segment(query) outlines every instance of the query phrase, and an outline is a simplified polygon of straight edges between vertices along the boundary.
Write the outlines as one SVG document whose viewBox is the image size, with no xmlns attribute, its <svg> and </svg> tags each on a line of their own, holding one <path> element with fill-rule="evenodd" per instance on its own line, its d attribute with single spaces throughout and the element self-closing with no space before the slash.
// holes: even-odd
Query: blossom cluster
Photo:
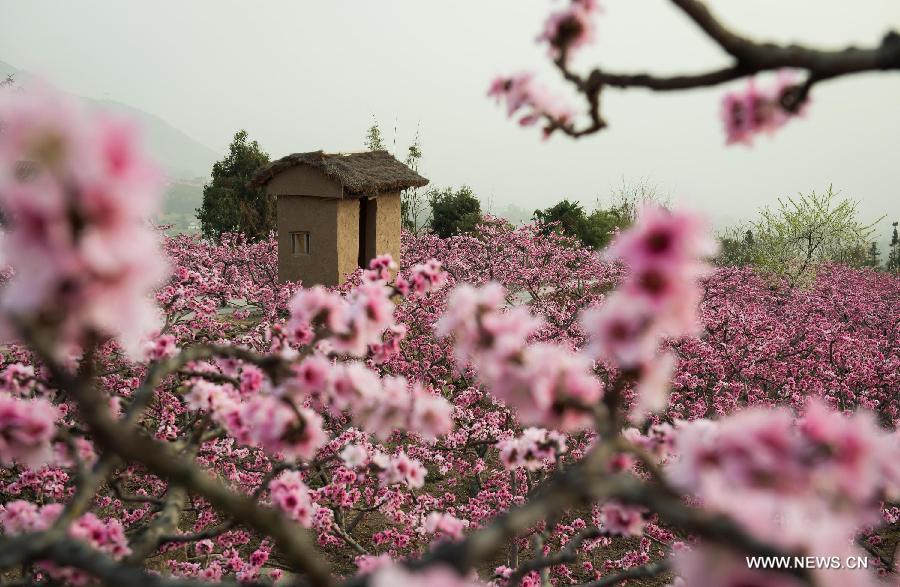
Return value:
<svg viewBox="0 0 900 587">
<path fill-rule="evenodd" d="M 601 10 L 597 0 L 571 0 L 568 6 L 561 10 L 551 13 L 545 23 L 543 32 L 538 36 L 538 42 L 544 42 L 548 44 L 550 57 L 556 59 L 594 42 L 596 37 L 596 27 L 595 16 Z"/>
<path fill-rule="evenodd" d="M 438 262 L 434 261 L 414 267 L 409 278 L 399 276 L 395 286 L 389 288 L 390 269 L 397 267 L 389 254 L 372 259 L 368 270 L 363 272 L 362 281 L 345 296 L 320 286 L 299 290 L 288 303 L 291 317 L 286 326 L 291 341 L 302 346 L 317 342 L 322 349 L 357 357 L 364 357 L 375 347 L 381 348 L 383 332 L 392 328 L 394 307 L 391 297 L 395 292 L 404 295 L 412 294 L 419 296 L 443 286 L 445 278 Z M 402 329 L 393 331 L 402 339 Z"/>
<path fill-rule="evenodd" d="M 118 519 L 112 518 L 102 520 L 92 513 L 88 512 L 76 519 L 68 528 L 68 535 L 113 558 L 117 561 L 131 553 L 128 544 L 123 525 Z M 0 524 L 5 534 L 12 536 L 46 530 L 50 528 L 64 509 L 61 504 L 50 504 L 39 507 L 33 503 L 22 500 L 16 500 L 0 506 Z M 60 567 L 50 561 L 40 561 L 37 567 L 55 580 L 69 585 L 78 586 L 90 584 L 90 576 L 81 570 L 68 567 Z"/>
<path fill-rule="evenodd" d="M 355 562 L 373 585 L 436 583 L 456 587 L 479 584 L 478 579 L 435 564 L 424 568 L 401 561 L 420 557 L 436 542 L 462 540 L 496 521 L 508 509 L 541 497 L 547 479 L 599 455 L 604 459 L 599 482 L 658 483 L 702 523 L 710 513 L 726 515 L 751 537 L 791 552 L 855 554 L 854 540 L 884 557 L 899 522 L 896 431 L 898 408 L 900 282 L 892 275 L 826 266 L 807 290 L 765 281 L 748 269 L 707 269 L 700 260 L 712 250 L 702 223 L 693 216 L 649 207 L 603 258 L 562 235 L 488 219 L 470 236 L 404 235 L 404 268 L 381 256 L 338 288 L 309 290 L 275 284 L 275 240 L 249 243 L 230 235 L 217 245 L 184 235 L 165 240 L 175 270 L 155 294 L 167 327 L 141 339 L 142 363 L 125 358 L 118 343 L 100 338 L 91 356 L 61 360 L 55 372 L 87 377 L 103 399 L 89 407 L 109 411 L 111 421 L 168 446 L 224 491 L 257 497 L 266 516 L 278 511 L 296 537 L 313 528 L 317 558 Z M 141 459 L 116 464 L 84 503 L 72 497 L 86 490 L 84 470 L 102 472 L 113 446 L 92 432 L 74 393 L 26 345 L 6 345 L 0 371 L 0 539 L 50 529 L 67 503 L 82 508 L 60 534 L 85 543 L 108 570 L 131 565 L 149 531 L 178 518 L 151 547 L 154 569 L 205 581 L 277 582 L 283 563 L 265 533 L 231 521 L 238 517 L 196 487 L 181 496 L 173 479 L 151 474 Z M 671 556 L 678 585 L 794 585 L 795 579 L 746 568 L 740 547 L 691 536 L 649 507 L 619 494 L 585 508 L 558 508 L 553 517 L 517 529 L 495 579 L 501 586 L 525 561 L 566 552 L 565 562 L 525 574 L 522 584 L 582 584 Z M 25 564 L 36 579 L 82 585 L 90 578 L 82 571 L 41 560 Z M 634 427 L 621 431 L 591 426 L 609 416 L 605 405 L 632 410 Z M 875 577 L 816 572 L 823 585 L 870 585 Z M 133 408 L 150 385 L 153 400 L 144 412 Z M 36 315 L 37 324 L 55 334 L 55 321 Z"/>
<path fill-rule="evenodd" d="M 456 288 L 448 300 L 448 310 L 434 326 L 438 337 L 452 336 L 454 341 L 454 356 L 459 368 L 472 364 L 481 381 L 497 397 L 515 409 L 521 423 L 548 426 L 565 431 L 582 428 L 590 424 L 588 409 L 603 396 L 602 384 L 591 374 L 591 362 L 587 357 L 574 353 L 569 349 L 547 343 L 527 344 L 542 323 L 524 307 L 506 308 L 506 290 L 497 283 L 490 283 L 479 288 L 464 285 Z"/>
<path fill-rule="evenodd" d="M 317 508 L 316 503 L 312 500 L 309 489 L 306 485 L 301 474 L 295 471 L 285 471 L 270 482 L 268 487 L 272 503 L 280 510 L 284 512 L 291 518 L 305 527 L 312 527 Z"/>
<path fill-rule="evenodd" d="M 512 470 L 523 468 L 533 472 L 552 462 L 567 451 L 565 435 L 555 431 L 531 427 L 524 430 L 520 436 L 503 440 L 497 443 L 500 459 L 506 469 Z"/>
<path fill-rule="evenodd" d="M 56 432 L 55 424 L 58 417 L 58 410 L 46 399 L 28 399 L 16 398 L 0 390 L 0 465 L 9 465 L 16 461 L 35 466 L 48 462 L 52 456 L 51 442 Z"/>
<path fill-rule="evenodd" d="M 722 99 L 722 114 L 727 144 L 739 144 L 751 145 L 756 135 L 763 133 L 771 134 L 778 130 L 797 114 L 785 108 L 784 103 L 786 94 L 796 89 L 797 82 L 795 77 L 787 72 L 782 72 L 771 87 L 763 89 L 759 88 L 752 78 L 744 89 L 727 93 Z"/>
<path fill-rule="evenodd" d="M 519 124 L 523 126 L 532 126 L 544 120 L 549 122 L 544 131 L 545 139 L 559 126 L 565 127 L 571 125 L 575 117 L 575 110 L 560 97 L 555 95 L 544 85 L 537 81 L 532 73 L 525 72 L 511 76 L 503 76 L 495 78 L 490 85 L 488 92 L 489 96 L 495 98 L 498 103 L 504 101 L 509 118 L 515 116 L 518 111 L 525 111 L 518 119 Z"/>
<path fill-rule="evenodd" d="M 139 356 L 142 339 L 159 325 L 159 313 L 148 297 L 167 273 L 167 264 L 160 252 L 157 233 L 148 224 L 161 198 L 161 175 L 141 151 L 133 124 L 102 113 L 88 112 L 72 98 L 37 86 L 21 92 L 3 92 L 0 96 L 0 203 L 6 222 L 2 245 L 4 261 L 12 268 L 14 274 L 4 288 L 0 304 L 17 325 L 27 321 L 53 330 L 55 351 L 64 354 L 88 342 L 87 336 L 115 336 L 133 357 Z"/>
<path fill-rule="evenodd" d="M 697 304 L 699 300 L 698 280 L 707 270 L 701 259 L 715 253 L 716 246 L 698 217 L 684 212 L 671 212 L 660 207 L 646 206 L 632 229 L 620 235 L 606 252 L 609 259 L 623 262 L 628 270 L 628 275 L 618 289 L 607 298 L 601 306 L 585 313 L 582 322 L 591 342 L 589 353 L 639 375 L 638 400 L 631 417 L 640 422 L 650 413 L 662 411 L 667 405 L 669 380 L 675 369 L 674 357 L 669 354 L 658 355 L 657 350 L 662 337 L 679 337 L 698 333 Z"/>
<path fill-rule="evenodd" d="M 853 546 L 854 538 L 861 529 L 879 521 L 882 502 L 896 500 L 900 495 L 900 436 L 882 431 L 870 414 L 860 412 L 849 418 L 813 400 L 798 420 L 786 409 L 750 409 L 718 421 L 698 420 L 681 424 L 675 436 L 672 459 L 666 472 L 676 486 L 699 498 L 706 509 L 728 514 L 756 537 L 789 550 L 816 556 L 840 556 L 844 559 L 860 555 Z M 723 555 L 714 548 L 705 547 L 676 559 L 690 585 L 697 581 L 698 559 L 717 560 L 716 566 L 722 566 Z M 875 584 L 870 576 L 823 569 L 816 570 L 817 584 L 829 586 Z M 731 561 L 729 576 L 721 585 L 750 574 L 742 561 Z"/>
</svg>

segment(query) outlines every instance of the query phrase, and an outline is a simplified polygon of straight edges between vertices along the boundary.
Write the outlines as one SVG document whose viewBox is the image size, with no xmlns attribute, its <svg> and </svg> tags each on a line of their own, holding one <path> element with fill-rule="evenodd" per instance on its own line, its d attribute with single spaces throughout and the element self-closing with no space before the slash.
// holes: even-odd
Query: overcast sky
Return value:
<svg viewBox="0 0 900 587">
<path fill-rule="evenodd" d="M 675 200 L 706 209 L 720 222 L 738 219 L 783 196 L 826 187 L 829 183 L 861 201 L 864 216 L 900 218 L 900 74 L 854 76 L 816 87 L 807 117 L 793 122 L 771 139 L 764 137 L 752 148 L 724 147 L 718 114 L 723 87 L 665 96 L 641 91 L 608 92 L 602 105 L 611 128 L 579 142 L 559 136 L 542 143 L 535 129 L 521 129 L 484 95 L 493 75 L 531 69 L 564 91 L 534 39 L 549 8 L 560 5 L 548 0 L 305 0 L 206 0 L 100 1 L 0 0 L 0 60 L 46 77 L 64 89 L 82 95 L 120 101 L 157 115 L 222 153 L 236 129 L 245 127 L 274 157 L 305 150 L 357 150 L 374 114 L 401 155 L 419 127 L 424 147 L 423 173 L 437 186 L 468 184 L 497 210 L 511 203 L 530 210 L 569 197 L 591 204 L 622 182 L 650 181 Z M 697 71 L 727 63 L 725 56 L 665 0 L 602 0 L 606 10 L 599 22 L 599 44 L 575 61 L 584 68 L 595 62 L 616 69 L 647 69 L 657 72 Z M 710 0 L 711 7 L 736 30 L 756 37 L 834 47 L 876 44 L 888 28 L 900 28 L 900 1 L 891 0 Z"/>
</svg>

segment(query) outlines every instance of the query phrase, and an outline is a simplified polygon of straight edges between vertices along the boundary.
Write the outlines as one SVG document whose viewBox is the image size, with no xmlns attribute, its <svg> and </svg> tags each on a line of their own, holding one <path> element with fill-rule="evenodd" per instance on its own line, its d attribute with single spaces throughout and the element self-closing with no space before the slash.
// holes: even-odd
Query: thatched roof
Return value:
<svg viewBox="0 0 900 587">
<path fill-rule="evenodd" d="M 397 191 L 412 187 L 420 187 L 428 184 L 427 180 L 385 151 L 381 150 L 343 154 L 339 153 L 330 154 L 319 151 L 287 155 L 258 170 L 251 181 L 251 185 L 264 186 L 274 177 L 287 169 L 300 165 L 307 165 L 319 170 L 329 177 L 341 183 L 350 194 L 373 194 Z"/>
</svg>

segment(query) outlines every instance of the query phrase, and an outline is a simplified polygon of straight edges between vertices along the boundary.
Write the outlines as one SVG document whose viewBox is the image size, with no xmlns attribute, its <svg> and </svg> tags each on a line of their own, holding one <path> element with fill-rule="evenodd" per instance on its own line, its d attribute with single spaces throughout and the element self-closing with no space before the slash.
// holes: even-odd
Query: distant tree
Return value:
<svg viewBox="0 0 900 587">
<path fill-rule="evenodd" d="M 427 195 L 431 211 L 430 227 L 434 233 L 443 238 L 473 232 L 482 219 L 482 214 L 479 200 L 469 186 L 463 186 L 455 191 L 451 188 L 437 189 L 430 190 Z"/>
<path fill-rule="evenodd" d="M 533 218 L 537 223 L 545 227 L 545 231 L 553 230 L 576 238 L 587 247 L 598 249 L 605 247 L 610 242 L 617 231 L 630 226 L 633 220 L 633 206 L 625 201 L 621 202 L 608 208 L 598 208 L 588 214 L 579 203 L 564 199 L 553 206 L 543 210 L 535 210 Z"/>
<path fill-rule="evenodd" d="M 836 261 L 852 264 L 860 264 L 865 260 L 867 247 L 876 223 L 866 224 L 858 219 L 857 201 L 842 198 L 830 185 L 824 193 L 818 194 L 814 191 L 807 195 L 801 194 L 793 198 L 779 199 L 777 207 L 763 209 L 758 220 L 753 225 L 756 242 L 756 263 L 765 270 L 786 277 L 793 283 L 798 283 L 809 279 L 815 272 L 816 265 L 824 261 Z"/>
<path fill-rule="evenodd" d="M 900 273 L 900 235 L 898 235 L 898 222 L 892 222 L 892 235 L 889 248 L 888 258 L 886 264 L 886 270 L 896 273 Z"/>
<path fill-rule="evenodd" d="M 610 204 L 604 205 L 599 202 L 595 205 L 596 209 L 615 209 L 618 215 L 629 220 L 628 227 L 634 222 L 641 207 L 648 203 L 655 204 L 667 208 L 671 207 L 668 196 L 660 193 L 657 185 L 652 183 L 647 178 L 642 178 L 636 181 L 628 181 L 623 177 L 619 185 L 613 188 Z"/>
<path fill-rule="evenodd" d="M 419 233 L 426 223 L 427 219 L 427 202 L 420 188 L 409 188 L 401 192 L 401 223 L 403 228 L 415 234 Z M 372 124 L 368 129 L 364 138 L 364 146 L 368 151 L 387 150 L 378 120 L 373 115 Z M 417 172 L 423 155 L 419 130 L 417 130 L 413 143 L 408 147 L 405 161 L 406 165 Z"/>
<path fill-rule="evenodd" d="M 371 151 L 386 150 L 378 121 L 373 114 L 372 120 L 372 124 L 367 131 L 364 141 L 365 146 L 367 150 Z"/>
<path fill-rule="evenodd" d="M 756 242 L 752 229 L 745 227 L 732 227 L 727 229 L 719 236 L 720 252 L 715 261 L 718 265 L 735 267 L 753 265 L 756 260 Z"/>
<path fill-rule="evenodd" d="M 266 192 L 264 188 L 251 188 L 247 185 L 253 175 L 260 167 L 269 163 L 269 155 L 262 150 L 256 141 L 249 141 L 246 130 L 239 130 L 234 136 L 227 155 L 213 166 L 210 182 L 204 186 L 202 205 L 197 211 L 202 233 L 205 237 L 217 240 L 224 232 L 240 232 L 252 240 L 264 239 L 275 227 L 275 202 Z"/>
<path fill-rule="evenodd" d="M 866 266 L 878 269 L 881 265 L 881 252 L 876 241 L 872 241 L 869 246 L 868 253 L 865 263 Z"/>
<path fill-rule="evenodd" d="M 543 210 L 534 210 L 533 219 L 547 230 L 555 230 L 564 234 L 585 240 L 587 236 L 587 216 L 581 204 L 564 199 L 556 204 Z M 588 236 L 587 240 L 592 240 Z"/>
<path fill-rule="evenodd" d="M 401 193 L 401 219 L 403 228 L 415 234 L 419 234 L 427 219 L 428 205 L 421 188 L 412 187 L 405 190 Z M 414 141 L 408 148 L 405 164 L 418 173 L 419 163 L 423 155 L 419 130 L 417 130 Z"/>
</svg>

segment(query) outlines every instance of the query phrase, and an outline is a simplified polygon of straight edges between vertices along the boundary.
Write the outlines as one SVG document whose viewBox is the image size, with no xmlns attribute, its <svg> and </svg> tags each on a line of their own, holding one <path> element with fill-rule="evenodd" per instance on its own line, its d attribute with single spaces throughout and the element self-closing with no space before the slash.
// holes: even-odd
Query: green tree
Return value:
<svg viewBox="0 0 900 587">
<path fill-rule="evenodd" d="M 543 226 L 545 231 L 553 230 L 578 239 L 586 246 L 595 249 L 601 249 L 609 243 L 616 232 L 630 225 L 633 220 L 632 207 L 623 202 L 604 209 L 599 208 L 588 214 L 579 203 L 564 199 L 553 206 L 542 210 L 535 210 L 533 218 L 538 224 Z"/>
<path fill-rule="evenodd" d="M 264 188 L 252 188 L 247 185 L 253 175 L 260 167 L 269 163 L 269 155 L 262 150 L 256 141 L 250 141 L 246 130 L 239 130 L 234 136 L 227 155 L 213 166 L 210 182 L 204 186 L 202 204 L 197 213 L 203 236 L 217 240 L 224 232 L 240 232 L 253 240 L 264 238 L 275 228 L 275 200 L 267 194 Z"/>
<path fill-rule="evenodd" d="M 403 228 L 417 235 L 423 226 L 427 212 L 426 208 L 428 204 L 420 188 L 413 187 L 405 190 L 401 193 L 401 220 Z M 405 164 L 418 173 L 419 163 L 423 155 L 419 130 L 417 130 L 413 143 L 408 148 Z"/>
<path fill-rule="evenodd" d="M 434 189 L 428 192 L 428 199 L 431 210 L 430 226 L 433 232 L 442 238 L 446 238 L 455 235 L 473 233 L 482 218 L 480 202 L 468 186 L 463 186 L 455 191 L 451 188 L 446 188 L 442 190 Z"/>
<path fill-rule="evenodd" d="M 888 258 L 886 264 L 886 270 L 896 273 L 900 273 L 900 234 L 898 234 L 898 222 L 892 222 L 892 237 L 889 246 Z"/>
<path fill-rule="evenodd" d="M 401 192 L 401 223 L 403 228 L 415 234 L 419 233 L 426 221 L 428 203 L 424 194 L 420 188 L 409 188 Z M 368 129 L 364 138 L 364 146 L 368 151 L 387 150 L 378 120 L 373 115 L 372 124 Z M 420 134 L 418 128 L 413 143 L 408 147 L 405 164 L 418 173 L 419 163 L 423 156 Z"/>
<path fill-rule="evenodd" d="M 801 194 L 793 198 L 779 199 L 777 207 L 763 209 L 758 220 L 753 225 L 756 242 L 756 264 L 769 272 L 786 277 L 794 284 L 808 281 L 814 274 L 818 264 L 825 261 L 837 261 L 852 264 L 861 264 L 867 258 L 867 248 L 876 223 L 865 224 L 858 217 L 858 202 L 841 197 L 830 185 L 824 193 L 818 194 L 814 191 L 807 195 Z"/>
<path fill-rule="evenodd" d="M 727 228 L 724 233 L 719 236 L 720 252 L 715 261 L 719 266 L 739 266 L 754 265 L 756 258 L 756 242 L 752 229 L 742 226 Z"/>
<path fill-rule="evenodd" d="M 868 254 L 865 263 L 866 266 L 871 267 L 876 269 L 881 266 L 881 252 L 876 241 L 872 241 L 868 250 Z"/>
<path fill-rule="evenodd" d="M 367 131 L 364 143 L 367 150 L 372 151 L 386 150 L 379 124 L 374 115 L 373 114 L 372 124 Z"/>
</svg>

